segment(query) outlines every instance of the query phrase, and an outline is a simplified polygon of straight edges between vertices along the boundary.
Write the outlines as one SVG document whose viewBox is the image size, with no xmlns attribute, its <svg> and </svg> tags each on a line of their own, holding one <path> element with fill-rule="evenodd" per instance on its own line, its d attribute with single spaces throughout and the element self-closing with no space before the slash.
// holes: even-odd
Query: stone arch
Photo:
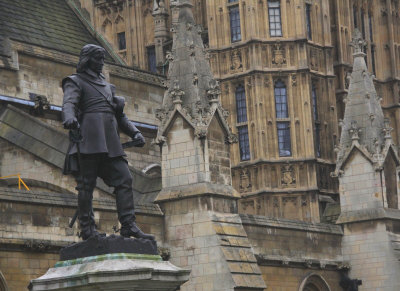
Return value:
<svg viewBox="0 0 400 291">
<path fill-rule="evenodd" d="M 397 167 L 395 160 L 395 158 L 391 150 L 389 150 L 384 163 L 383 168 L 385 183 L 386 189 L 386 193 L 387 207 L 389 208 L 398 209 L 398 173 L 396 169 Z"/>
<path fill-rule="evenodd" d="M 118 15 L 115 20 L 116 30 L 117 33 L 125 31 L 125 22 L 123 17 L 119 14 Z"/>
<path fill-rule="evenodd" d="M 310 274 L 304 278 L 299 288 L 299 291 L 331 291 L 331 289 L 325 279 L 321 276 L 315 273 Z"/>
<path fill-rule="evenodd" d="M 112 21 L 108 18 L 106 18 L 101 26 L 101 29 L 103 33 L 109 41 L 112 39 L 113 30 L 113 26 Z"/>
<path fill-rule="evenodd" d="M 0 272 L 0 291 L 9 291 L 6 281 L 1 271 Z"/>
</svg>

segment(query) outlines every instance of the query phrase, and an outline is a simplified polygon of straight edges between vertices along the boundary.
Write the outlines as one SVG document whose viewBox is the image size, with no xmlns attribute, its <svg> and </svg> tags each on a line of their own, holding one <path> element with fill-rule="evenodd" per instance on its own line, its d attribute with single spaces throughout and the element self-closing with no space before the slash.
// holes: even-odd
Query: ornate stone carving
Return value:
<svg viewBox="0 0 400 291">
<path fill-rule="evenodd" d="M 42 95 L 35 95 L 32 99 L 34 102 L 34 106 L 31 111 L 31 114 L 37 116 L 43 116 L 45 112 L 45 111 L 50 109 L 50 104 L 46 97 Z"/>
<path fill-rule="evenodd" d="M 295 186 L 296 184 L 296 180 L 294 172 L 293 166 L 292 166 L 288 164 L 281 167 L 281 183 L 283 187 L 288 187 Z"/>
<path fill-rule="evenodd" d="M 314 49 L 310 49 L 310 66 L 312 70 L 318 70 L 318 60 L 317 51 Z"/>
<path fill-rule="evenodd" d="M 236 72 L 243 71 L 242 58 L 242 56 L 240 50 L 233 50 L 231 53 L 231 70 L 232 72 Z"/>
<path fill-rule="evenodd" d="M 240 173 L 240 180 L 239 191 L 242 192 L 248 192 L 252 190 L 251 177 L 251 175 L 248 169 L 244 168 L 246 169 L 242 169 Z"/>
<path fill-rule="evenodd" d="M 273 53 L 272 64 L 279 66 L 281 66 L 284 64 L 286 64 L 286 55 L 285 51 L 282 47 L 282 46 L 279 42 L 274 46 Z"/>
<path fill-rule="evenodd" d="M 351 45 L 354 49 L 354 53 L 360 53 L 364 54 L 363 52 L 365 47 L 367 44 L 365 40 L 363 39 L 362 34 L 358 29 L 355 29 L 352 41 L 350 43 L 350 47 Z"/>
<path fill-rule="evenodd" d="M 351 123 L 351 128 L 349 129 L 349 133 L 353 142 L 358 141 L 360 139 L 359 135 L 362 131 L 359 127 L 358 129 L 357 122 L 354 120 L 352 120 Z"/>
<path fill-rule="evenodd" d="M 384 121 L 384 128 L 381 130 L 383 131 L 385 140 L 391 140 L 392 138 L 391 133 L 393 130 L 394 129 L 390 126 L 390 122 L 389 118 L 385 118 Z"/>
<path fill-rule="evenodd" d="M 209 83 L 209 88 L 207 91 L 207 96 L 210 103 L 218 103 L 219 101 L 219 96 L 221 95 L 221 91 L 220 87 L 219 82 L 214 79 L 212 79 Z"/>
</svg>

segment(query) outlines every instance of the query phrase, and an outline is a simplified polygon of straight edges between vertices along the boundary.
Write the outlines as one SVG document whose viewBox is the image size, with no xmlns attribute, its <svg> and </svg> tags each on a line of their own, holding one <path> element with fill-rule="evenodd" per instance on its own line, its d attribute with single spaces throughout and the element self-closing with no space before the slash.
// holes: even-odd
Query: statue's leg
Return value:
<svg viewBox="0 0 400 291">
<path fill-rule="evenodd" d="M 77 183 L 78 197 L 78 205 L 79 213 L 78 217 L 81 231 L 80 235 L 84 241 L 85 240 L 92 236 L 100 235 L 99 234 L 96 229 L 93 210 L 92 206 L 93 192 L 94 188 L 96 185 L 98 162 L 99 159 L 94 157 L 94 155 L 82 155 L 81 164 L 81 173 L 75 177 Z"/>
<path fill-rule="evenodd" d="M 115 187 L 114 192 L 116 196 L 116 202 L 118 214 L 118 218 L 121 224 L 121 229 L 120 234 L 123 236 L 128 237 L 132 236 L 137 238 L 154 239 L 154 236 L 143 233 L 135 223 L 136 216 L 135 218 L 132 184 L 133 180 L 126 161 L 123 157 L 119 157 L 115 158 L 109 158 L 106 162 L 102 164 L 99 174 L 108 186 Z"/>
</svg>

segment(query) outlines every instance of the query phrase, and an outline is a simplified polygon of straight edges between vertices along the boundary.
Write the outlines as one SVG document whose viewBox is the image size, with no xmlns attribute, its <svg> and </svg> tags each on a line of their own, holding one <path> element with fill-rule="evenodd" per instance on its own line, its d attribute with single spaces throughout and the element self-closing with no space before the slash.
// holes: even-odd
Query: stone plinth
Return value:
<svg viewBox="0 0 400 291">
<path fill-rule="evenodd" d="M 58 262 L 54 267 L 49 269 L 46 274 L 39 278 L 32 280 L 28 287 L 30 291 L 53 290 L 80 290 L 78 291 L 97 290 L 118 291 L 123 290 L 152 291 L 175 291 L 185 282 L 189 279 L 190 270 L 181 269 L 173 265 L 169 262 L 163 261 L 159 255 L 152 255 L 117 253 L 83 258 L 72 260 Z"/>
<path fill-rule="evenodd" d="M 137 254 L 158 255 L 157 244 L 155 240 L 127 238 L 117 235 L 111 235 L 106 237 L 100 236 L 89 238 L 88 240 L 76 243 L 64 248 L 60 252 L 60 260 L 63 261 L 108 254 L 121 253 Z"/>
</svg>

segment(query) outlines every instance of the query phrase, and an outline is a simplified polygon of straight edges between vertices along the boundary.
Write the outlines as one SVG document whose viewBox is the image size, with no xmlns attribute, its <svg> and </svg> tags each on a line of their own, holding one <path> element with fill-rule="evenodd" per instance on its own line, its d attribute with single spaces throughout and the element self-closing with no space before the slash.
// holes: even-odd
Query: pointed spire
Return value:
<svg viewBox="0 0 400 291">
<path fill-rule="evenodd" d="M 190 0 L 181 0 L 174 4 L 179 8 L 179 21 L 172 29 L 174 36 L 172 52 L 169 58 L 171 60 L 168 73 L 169 83 L 168 91 L 164 99 L 164 107 L 167 107 L 174 103 L 174 92 L 177 88 L 184 92 L 181 104 L 194 119 L 202 111 L 210 106 L 210 101 L 208 98 L 208 90 L 213 90 L 213 92 L 220 92 L 218 83 L 214 79 L 209 65 L 201 36 L 202 28 L 195 23 L 192 12 L 193 5 Z M 219 96 L 214 95 L 213 100 L 218 100 Z"/>
<path fill-rule="evenodd" d="M 162 109 L 156 109 L 156 116 L 161 122 L 158 132 L 159 137 L 165 134 L 165 131 L 173 120 L 172 117 L 177 111 L 195 128 L 195 135 L 200 138 L 204 138 L 208 130 L 208 127 L 214 115 L 218 115 L 222 125 L 226 134 L 227 142 L 230 143 L 236 142 L 236 138 L 232 133 L 227 122 L 228 112 L 222 108 L 220 101 L 221 89 L 218 81 L 214 79 L 208 60 L 208 54 L 204 48 L 203 42 L 201 36 L 202 30 L 200 26 L 195 23 L 192 11 L 193 6 L 190 0 L 178 0 L 171 3 L 179 13 L 179 18 L 177 22 L 173 24 L 171 30 L 173 33 L 173 46 L 171 52 L 168 52 L 166 57 L 170 62 L 169 67 L 167 85 L 168 89 L 164 96 Z"/>
<path fill-rule="evenodd" d="M 385 134 L 384 130 L 389 131 L 390 125 L 385 126 L 384 117 L 380 103 L 380 99 L 377 95 L 373 81 L 373 75 L 369 73 L 365 60 L 364 48 L 366 43 L 363 39 L 360 32 L 356 29 L 351 45 L 354 49 L 354 58 L 353 71 L 351 75 L 348 95 L 345 101 L 345 111 L 339 148 L 338 157 L 338 166 L 343 158 L 354 143 L 364 149 L 372 155 L 385 144 Z"/>
</svg>

